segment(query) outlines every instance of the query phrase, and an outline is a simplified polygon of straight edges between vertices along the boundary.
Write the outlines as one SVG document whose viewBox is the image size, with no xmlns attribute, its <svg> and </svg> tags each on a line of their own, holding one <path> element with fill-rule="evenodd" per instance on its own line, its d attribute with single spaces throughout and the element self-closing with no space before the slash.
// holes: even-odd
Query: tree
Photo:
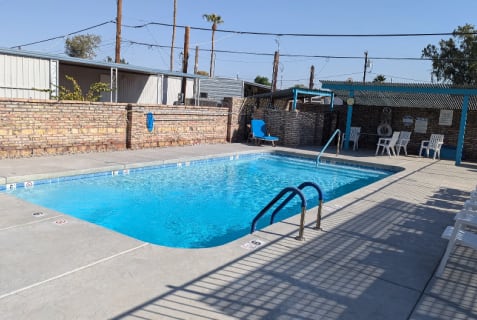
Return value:
<svg viewBox="0 0 477 320">
<path fill-rule="evenodd" d="M 214 61 L 214 44 L 215 32 L 217 29 L 217 25 L 222 23 L 224 22 L 221 17 L 221 16 L 214 14 L 204 14 L 203 17 L 205 19 L 209 22 L 212 22 L 212 37 L 211 48 L 210 69 L 210 74 L 209 72 L 210 77 L 213 77 L 214 75 L 213 65 Z"/>
<path fill-rule="evenodd" d="M 177 7 L 177 0 L 174 0 L 173 3 L 173 24 L 172 37 L 171 44 L 170 63 L 170 71 L 173 71 L 174 56 L 174 45 L 175 41 L 176 25 Z"/>
<path fill-rule="evenodd" d="M 260 84 L 264 85 L 271 86 L 271 84 L 268 78 L 263 76 L 259 76 L 258 74 L 254 80 L 254 82 Z"/>
<path fill-rule="evenodd" d="M 439 40 L 439 49 L 435 45 L 429 44 L 422 52 L 422 57 L 431 58 L 433 70 L 432 75 L 436 77 L 437 81 L 442 82 L 448 82 L 457 85 L 462 85 L 466 84 L 473 85 L 477 85 L 477 32 L 474 25 L 466 24 L 453 31 L 453 38 Z"/>
<path fill-rule="evenodd" d="M 91 59 L 95 57 L 96 55 L 95 51 L 98 47 L 101 42 L 101 37 L 97 35 L 88 34 L 86 35 L 78 35 L 71 38 L 68 37 L 65 42 L 65 53 L 72 57 L 76 57 L 80 58 Z"/>
<path fill-rule="evenodd" d="M 386 81 L 386 80 L 385 76 L 380 74 L 381 75 L 378 75 L 374 78 L 372 82 L 375 83 L 382 83 Z"/>
</svg>

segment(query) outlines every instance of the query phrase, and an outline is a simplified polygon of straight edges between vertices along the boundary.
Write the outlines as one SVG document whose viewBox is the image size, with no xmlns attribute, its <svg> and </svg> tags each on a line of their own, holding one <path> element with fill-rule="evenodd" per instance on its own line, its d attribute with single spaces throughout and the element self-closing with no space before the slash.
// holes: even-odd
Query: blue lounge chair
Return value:
<svg viewBox="0 0 477 320">
<path fill-rule="evenodd" d="M 267 133 L 266 126 L 265 122 L 263 120 L 259 119 L 252 119 L 251 122 L 252 139 L 256 141 L 261 140 L 266 141 L 270 141 L 272 144 L 272 146 L 275 146 L 275 141 L 279 141 L 279 138 L 275 136 L 271 136 Z"/>
</svg>

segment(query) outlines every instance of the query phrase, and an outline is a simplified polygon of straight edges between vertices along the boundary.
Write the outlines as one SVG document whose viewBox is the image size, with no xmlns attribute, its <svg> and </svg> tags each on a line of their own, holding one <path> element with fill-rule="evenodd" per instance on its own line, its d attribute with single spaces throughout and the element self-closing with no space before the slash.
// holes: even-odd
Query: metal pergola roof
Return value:
<svg viewBox="0 0 477 320">
<path fill-rule="evenodd" d="M 293 99 L 292 109 L 295 110 L 296 108 L 297 99 L 300 98 L 312 96 L 324 96 L 332 98 L 330 104 L 333 108 L 334 97 L 335 95 L 333 91 L 326 89 L 314 89 L 294 88 L 286 89 L 268 93 L 258 94 L 251 97 L 252 98 L 258 98 L 281 99 Z"/>
<path fill-rule="evenodd" d="M 350 97 L 350 92 L 354 93 L 355 104 L 366 106 L 397 107 L 407 107 L 432 108 L 454 110 L 460 110 L 462 107 L 462 100 L 464 95 L 470 95 L 469 104 L 468 106 L 469 110 L 477 110 L 477 96 L 475 96 L 477 88 L 473 87 L 447 85 L 441 84 L 378 83 L 358 83 L 334 81 L 321 81 L 323 87 L 333 90 L 335 96 L 345 101 Z"/>
<path fill-rule="evenodd" d="M 323 89 L 324 88 L 332 91 L 346 102 L 349 98 L 353 98 L 353 102 L 348 107 L 346 130 L 345 148 L 349 148 L 349 136 L 352 116 L 353 104 L 372 106 L 389 107 L 423 107 L 441 109 L 461 110 L 461 115 L 458 138 L 455 164 L 460 165 L 462 157 L 464 138 L 468 110 L 477 110 L 477 88 L 468 86 L 457 86 L 441 84 L 421 84 L 365 83 L 342 82 L 332 81 L 321 81 Z"/>
</svg>

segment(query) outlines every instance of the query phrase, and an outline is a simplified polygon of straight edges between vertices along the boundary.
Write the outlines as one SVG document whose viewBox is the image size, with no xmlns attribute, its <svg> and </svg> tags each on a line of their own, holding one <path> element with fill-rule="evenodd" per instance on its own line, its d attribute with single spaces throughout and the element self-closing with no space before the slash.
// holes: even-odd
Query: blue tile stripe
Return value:
<svg viewBox="0 0 477 320">
<path fill-rule="evenodd" d="M 111 171 L 106 171 L 84 174 L 65 176 L 54 178 L 43 179 L 12 183 L 8 183 L 4 185 L 0 185 L 0 192 L 12 191 L 18 189 L 32 187 L 47 184 L 54 184 L 68 181 L 92 178 L 97 177 L 116 176 L 127 175 L 152 170 L 167 168 L 181 167 L 182 166 L 186 167 L 206 164 L 214 162 L 218 162 L 256 159 L 265 156 L 276 156 L 293 158 L 303 160 L 316 161 L 316 157 L 303 155 L 292 154 L 281 151 L 276 151 L 272 152 L 265 152 L 255 153 L 237 154 L 212 158 L 200 159 L 174 162 L 137 168 L 128 168 Z M 392 167 L 374 166 L 370 163 L 359 163 L 338 159 L 331 159 L 322 158 L 321 162 L 330 165 L 349 166 L 354 168 L 380 171 L 382 172 L 395 173 L 402 170 L 402 168 Z"/>
</svg>

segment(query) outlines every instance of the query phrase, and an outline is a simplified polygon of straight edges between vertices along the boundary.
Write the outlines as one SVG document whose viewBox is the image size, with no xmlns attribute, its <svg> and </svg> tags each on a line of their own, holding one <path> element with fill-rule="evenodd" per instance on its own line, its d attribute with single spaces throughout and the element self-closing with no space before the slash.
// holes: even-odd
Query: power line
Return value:
<svg viewBox="0 0 477 320">
<path fill-rule="evenodd" d="M 231 33 L 241 35 L 274 36 L 275 37 L 285 36 L 302 37 L 410 37 L 433 36 L 441 36 L 450 35 L 454 36 L 465 35 L 477 35 L 477 32 L 461 33 L 456 32 L 436 33 L 405 33 L 383 34 L 320 34 L 298 33 L 281 33 L 257 32 L 226 30 L 217 29 L 216 32 Z M 63 35 L 20 45 L 11 47 L 12 48 L 19 48 L 63 38 L 86 31 L 100 27 L 111 23 L 116 25 L 116 20 L 110 20 Z M 323 59 L 357 59 L 361 60 L 362 56 L 344 56 L 322 55 L 296 54 L 279 53 L 281 57 L 314 59 L 318 58 Z M 247 55 L 271 57 L 275 53 L 261 52 L 253 52 L 229 50 L 213 50 L 218 53 Z M 370 57 L 370 59 L 377 60 L 397 60 L 420 61 L 432 61 L 432 58 L 398 57 Z M 171 48 L 170 46 L 141 42 L 130 40 L 122 40 L 121 43 L 129 43 L 130 46 L 135 45 L 145 46 L 151 48 L 155 47 L 160 48 Z M 173 27 L 173 25 L 159 22 L 148 22 L 141 25 L 128 25 L 120 24 L 126 28 L 143 28 L 152 25 L 164 26 L 169 27 Z M 210 31 L 210 28 L 192 27 L 189 29 L 205 31 Z M 455 61 L 477 61 L 474 59 L 452 59 Z M 178 28 L 186 28 L 186 26 L 181 25 L 177 25 Z M 200 51 L 205 51 L 210 52 L 210 49 L 200 49 Z M 181 47 L 173 47 L 181 50 Z"/>
<path fill-rule="evenodd" d="M 264 32 L 242 31 L 231 30 L 217 29 L 216 32 L 231 33 L 245 35 L 275 36 L 281 37 L 282 36 L 309 37 L 415 37 L 428 36 L 469 35 L 477 35 L 477 31 L 475 32 L 465 32 L 461 33 L 457 32 L 431 33 L 400 33 L 378 34 L 322 34 L 300 33 L 278 33 Z M 150 25 L 154 25 L 172 27 L 174 26 L 171 24 L 156 22 L 149 22 L 139 25 L 122 25 L 123 27 L 130 28 L 142 28 L 146 27 Z M 193 30 L 210 31 L 210 28 L 196 27 L 189 27 Z M 181 25 L 176 25 L 177 28 L 184 28 L 187 26 Z"/>
<path fill-rule="evenodd" d="M 38 41 L 20 45 L 14 46 L 10 48 L 19 48 L 32 45 L 46 42 L 54 40 L 59 39 L 89 30 L 97 28 L 110 23 L 115 23 L 115 21 L 111 20 L 89 27 L 63 35 L 50 38 L 43 40 Z"/>
<path fill-rule="evenodd" d="M 232 33 L 237 34 L 268 36 L 285 36 L 308 37 L 405 37 L 432 36 L 455 35 L 477 35 L 477 32 L 469 33 L 457 33 L 453 32 L 441 33 L 406 33 L 384 34 L 319 34 L 297 33 L 279 33 L 257 32 L 226 30 L 217 29 L 216 32 Z M 63 35 L 11 47 L 12 48 L 19 48 L 63 38 L 86 31 L 97 28 L 110 23 L 116 24 L 116 20 L 110 20 L 79 30 Z M 363 57 L 347 56 L 306 55 L 300 54 L 285 54 L 281 53 L 281 56 L 311 58 L 316 58 L 351 59 L 360 59 Z M 126 25 L 122 24 L 123 27 L 128 28 L 143 28 L 151 25 L 155 25 L 173 27 L 173 25 L 159 22 L 149 22 L 139 25 Z M 273 53 L 242 52 L 222 50 L 215 50 L 213 51 L 224 53 L 231 53 L 252 55 L 273 56 Z M 373 57 L 373 59 L 402 60 L 431 60 L 431 59 L 404 57 Z M 133 41 L 130 40 L 126 42 L 133 44 L 142 45 L 150 47 L 159 47 L 170 48 L 170 46 L 162 46 L 155 44 L 151 44 Z M 189 29 L 206 31 L 210 31 L 210 28 L 195 27 L 191 27 Z M 184 28 L 187 26 L 177 25 L 178 28 Z M 201 49 L 201 51 L 211 51 L 206 49 Z"/>
<path fill-rule="evenodd" d="M 335 59 L 358 59 L 362 60 L 362 56 L 344 56 L 322 55 L 293 54 L 289 54 L 280 52 L 280 57 L 305 58 L 312 58 Z M 262 52 L 254 52 L 230 50 L 220 50 L 216 49 L 213 51 L 218 53 L 235 54 L 247 55 L 262 56 L 274 56 L 274 53 Z M 432 58 L 425 58 L 403 57 L 369 57 L 370 59 L 381 60 L 404 60 L 427 61 L 432 61 Z M 171 47 L 166 45 L 161 45 L 150 43 L 141 42 L 130 40 L 123 41 L 132 45 L 138 45 L 150 47 L 167 48 Z M 210 52 L 211 49 L 204 48 L 206 49 L 198 49 L 201 51 Z M 183 49 L 180 47 L 175 47 L 175 49 Z"/>
</svg>

